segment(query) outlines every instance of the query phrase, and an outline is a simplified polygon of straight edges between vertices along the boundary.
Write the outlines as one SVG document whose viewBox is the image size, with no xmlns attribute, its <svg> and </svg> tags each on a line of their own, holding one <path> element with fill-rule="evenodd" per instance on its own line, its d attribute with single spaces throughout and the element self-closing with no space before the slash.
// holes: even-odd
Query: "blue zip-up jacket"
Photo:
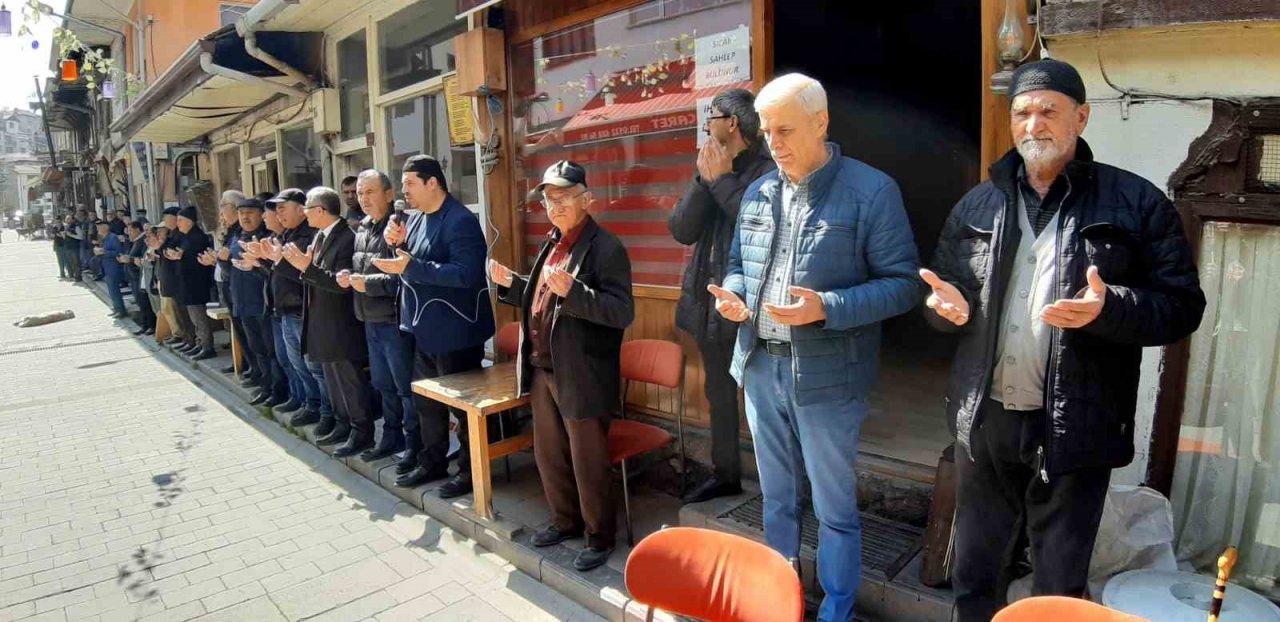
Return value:
<svg viewBox="0 0 1280 622">
<path fill-rule="evenodd" d="M 258 269 L 246 271 L 234 267 L 231 262 L 243 259 L 243 248 L 239 245 L 240 241 L 252 241 L 262 239 L 272 235 L 263 224 L 256 229 L 248 232 L 238 230 L 227 237 L 224 243 L 230 248 L 230 256 L 225 269 L 234 301 L 233 312 L 234 317 L 263 317 L 267 312 L 267 290 L 270 278 L 266 271 Z"/>
<path fill-rule="evenodd" d="M 881 321 L 913 309 L 921 297 L 917 250 L 898 186 L 889 176 L 859 161 L 842 156 L 838 146 L 829 144 L 833 154 L 828 163 L 814 173 L 809 187 L 809 211 L 800 215 L 791 284 L 821 293 L 826 321 L 792 328 L 792 351 L 797 403 L 803 406 L 867 396 L 877 376 Z M 758 346 L 755 322 L 763 311 L 760 294 L 773 252 L 774 234 L 782 213 L 780 176 L 776 170 L 755 181 L 744 193 L 723 287 L 741 296 L 753 315 L 739 327 L 731 374 L 742 385 L 746 360 Z"/>
</svg>

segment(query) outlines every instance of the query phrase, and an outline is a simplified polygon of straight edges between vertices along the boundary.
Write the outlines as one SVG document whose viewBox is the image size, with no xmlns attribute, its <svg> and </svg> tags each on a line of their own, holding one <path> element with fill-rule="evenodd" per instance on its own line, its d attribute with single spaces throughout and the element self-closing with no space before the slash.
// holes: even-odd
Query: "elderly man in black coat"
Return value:
<svg viewBox="0 0 1280 622">
<path fill-rule="evenodd" d="M 212 253 L 213 241 L 200 227 L 198 211 L 195 206 L 185 206 L 178 212 L 177 225 L 181 235 L 175 247 L 164 250 L 167 259 L 177 262 L 178 282 L 177 293 L 178 313 L 186 313 L 190 327 L 197 339 L 194 346 L 179 351 L 195 360 L 206 360 L 216 356 L 212 338 L 212 327 L 205 307 L 211 299 L 215 258 Z"/>
<path fill-rule="evenodd" d="M 302 342 L 303 351 L 307 359 L 321 365 L 333 408 L 334 424 L 331 433 L 316 440 L 321 445 L 343 444 L 333 453 L 337 458 L 355 455 L 374 445 L 374 424 L 370 391 L 363 370 L 368 355 L 363 325 L 355 315 L 351 290 L 338 285 L 337 275 L 344 271 L 350 272 L 353 266 L 355 235 L 343 220 L 341 198 L 334 189 L 316 186 L 307 195 L 305 210 L 308 223 L 317 231 L 310 247 L 304 251 L 293 244 L 284 246 L 283 257 L 300 272 L 305 287 Z"/>
<path fill-rule="evenodd" d="M 503 302 L 523 308 L 519 377 L 522 391 L 529 391 L 534 418 L 535 458 L 553 518 L 552 525 L 532 538 L 534 546 L 550 546 L 584 534 L 588 545 L 574 560 L 575 569 L 586 571 L 604 564 L 614 549 L 616 520 L 610 490 L 608 431 L 611 418 L 621 412 L 620 352 L 625 329 L 634 319 L 630 260 L 620 239 L 597 224 L 588 213 L 591 197 L 582 166 L 565 160 L 551 166 L 534 192 L 540 194 L 554 228 L 541 248 L 530 275 L 519 275 L 491 260 L 488 270 Z"/>
</svg>

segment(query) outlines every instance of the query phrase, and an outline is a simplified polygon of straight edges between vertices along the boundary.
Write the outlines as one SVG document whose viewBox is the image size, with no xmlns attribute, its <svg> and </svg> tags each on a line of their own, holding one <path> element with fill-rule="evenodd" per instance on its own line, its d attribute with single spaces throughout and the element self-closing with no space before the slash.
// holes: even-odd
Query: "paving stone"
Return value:
<svg viewBox="0 0 1280 622">
<path fill-rule="evenodd" d="M 294 620 L 315 615 L 390 586 L 399 581 L 401 577 L 378 559 L 369 559 L 352 566 L 348 566 L 271 595 L 273 599 L 289 619 Z"/>
</svg>

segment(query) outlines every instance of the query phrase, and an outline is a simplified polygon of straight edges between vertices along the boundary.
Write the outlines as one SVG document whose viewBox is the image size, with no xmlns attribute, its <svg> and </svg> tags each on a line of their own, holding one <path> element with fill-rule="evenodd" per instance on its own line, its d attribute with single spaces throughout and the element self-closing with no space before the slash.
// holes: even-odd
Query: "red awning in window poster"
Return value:
<svg viewBox="0 0 1280 622">
<path fill-rule="evenodd" d="M 563 135 L 563 145 L 568 145 L 697 128 L 698 118 L 696 106 L 699 99 L 711 97 L 724 90 L 737 87 L 748 88 L 749 81 L 702 89 L 693 88 L 695 63 L 691 57 L 678 61 L 648 65 L 614 73 L 601 82 L 605 86 L 588 101 L 584 107 L 559 130 Z"/>
</svg>

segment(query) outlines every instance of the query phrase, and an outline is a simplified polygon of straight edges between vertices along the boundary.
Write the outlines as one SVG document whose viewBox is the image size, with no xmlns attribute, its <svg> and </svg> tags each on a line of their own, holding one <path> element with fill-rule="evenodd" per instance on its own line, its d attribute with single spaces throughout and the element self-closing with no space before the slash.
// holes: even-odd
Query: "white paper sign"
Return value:
<svg viewBox="0 0 1280 622">
<path fill-rule="evenodd" d="M 709 137 L 707 133 L 703 131 L 708 119 L 711 115 L 711 107 L 714 97 L 706 97 L 704 98 L 699 98 L 696 103 L 697 117 L 697 145 L 700 149 Z"/>
<path fill-rule="evenodd" d="M 744 25 L 732 30 L 697 38 L 695 41 L 696 87 L 700 89 L 708 88 L 751 80 L 750 37 L 749 28 Z"/>
</svg>

